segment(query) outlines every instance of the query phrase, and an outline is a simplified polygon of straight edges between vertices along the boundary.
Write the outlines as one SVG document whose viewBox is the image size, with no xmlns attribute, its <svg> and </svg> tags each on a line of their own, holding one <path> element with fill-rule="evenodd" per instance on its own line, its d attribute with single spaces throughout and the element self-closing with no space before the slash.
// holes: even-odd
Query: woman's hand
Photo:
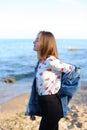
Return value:
<svg viewBox="0 0 87 130">
<path fill-rule="evenodd" d="M 32 115 L 31 117 L 30 115 L 30 120 L 34 121 L 35 119 L 36 121 L 36 117 Z"/>
</svg>

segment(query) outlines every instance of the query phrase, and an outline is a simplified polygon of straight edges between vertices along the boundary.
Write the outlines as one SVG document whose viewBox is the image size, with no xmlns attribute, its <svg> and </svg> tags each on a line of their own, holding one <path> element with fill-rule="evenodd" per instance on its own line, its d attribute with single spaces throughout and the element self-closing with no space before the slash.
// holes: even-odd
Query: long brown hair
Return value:
<svg viewBox="0 0 87 130">
<path fill-rule="evenodd" d="M 40 51 L 38 52 L 38 56 L 39 60 L 44 60 L 50 56 L 51 56 L 51 55 L 56 57 L 57 59 L 58 57 L 58 52 L 56 42 L 54 35 L 50 32 L 46 31 L 41 31 L 37 34 L 41 34 L 40 41 L 41 42 Z"/>
</svg>

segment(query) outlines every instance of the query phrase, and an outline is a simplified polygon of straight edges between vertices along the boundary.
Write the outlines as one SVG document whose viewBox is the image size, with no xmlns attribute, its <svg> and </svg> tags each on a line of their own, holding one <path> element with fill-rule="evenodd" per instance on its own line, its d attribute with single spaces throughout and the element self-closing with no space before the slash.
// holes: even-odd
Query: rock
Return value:
<svg viewBox="0 0 87 130">
<path fill-rule="evenodd" d="M 82 123 L 78 122 L 77 121 L 76 125 L 78 128 L 82 128 Z"/>
<path fill-rule="evenodd" d="M 74 125 L 70 125 L 69 127 L 68 125 L 68 129 L 74 129 Z"/>
<path fill-rule="evenodd" d="M 73 119 L 72 121 L 71 119 L 71 124 L 74 125 L 75 125 L 75 124 L 77 121 L 77 119 Z"/>
<path fill-rule="evenodd" d="M 80 49 L 76 48 L 68 48 L 69 51 L 78 51 Z"/>
<path fill-rule="evenodd" d="M 75 105 L 72 105 L 71 108 L 73 110 L 77 110 Z"/>
<path fill-rule="evenodd" d="M 12 83 L 16 81 L 14 78 L 8 78 L 3 81 L 7 83 Z"/>
<path fill-rule="evenodd" d="M 76 113 L 75 113 L 71 116 L 76 119 L 77 117 L 78 119 L 78 114 Z"/>
</svg>

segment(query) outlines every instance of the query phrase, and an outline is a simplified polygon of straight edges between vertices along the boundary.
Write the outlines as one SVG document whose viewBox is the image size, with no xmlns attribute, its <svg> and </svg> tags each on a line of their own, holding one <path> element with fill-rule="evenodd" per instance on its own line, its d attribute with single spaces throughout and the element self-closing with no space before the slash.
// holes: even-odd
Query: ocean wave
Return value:
<svg viewBox="0 0 87 130">
<path fill-rule="evenodd" d="M 9 78 L 12 78 L 16 80 L 17 81 L 25 79 L 29 79 L 27 78 L 32 79 L 34 75 L 34 72 L 28 72 L 30 73 L 26 73 L 16 74 L 12 74 L 5 78 L 0 78 L 0 81 L 4 81 Z"/>
<path fill-rule="evenodd" d="M 16 80 L 20 80 L 26 78 L 33 78 L 34 74 L 34 72 L 30 72 L 28 73 L 24 73 L 15 75 L 14 73 L 14 75 L 10 75 L 10 77 L 12 77 L 16 79 Z"/>
</svg>

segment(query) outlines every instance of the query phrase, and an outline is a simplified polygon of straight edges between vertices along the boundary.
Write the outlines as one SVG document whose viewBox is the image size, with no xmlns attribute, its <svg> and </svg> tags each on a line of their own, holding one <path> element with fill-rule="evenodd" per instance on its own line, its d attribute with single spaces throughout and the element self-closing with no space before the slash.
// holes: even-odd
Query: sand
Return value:
<svg viewBox="0 0 87 130">
<path fill-rule="evenodd" d="M 27 93 L 22 95 L 21 95 L 6 102 L 2 104 L 0 104 L 0 130 L 38 130 L 41 118 L 37 116 L 35 121 L 31 121 L 29 116 L 26 117 L 24 114 L 29 98 L 29 94 Z M 60 121 L 60 130 L 87 130 L 87 85 L 84 85 L 83 87 L 82 85 L 82 89 L 84 86 L 85 90 L 83 89 L 77 94 L 75 95 L 70 104 L 71 110 L 72 110 L 70 114 L 65 118 L 62 118 Z"/>
</svg>

